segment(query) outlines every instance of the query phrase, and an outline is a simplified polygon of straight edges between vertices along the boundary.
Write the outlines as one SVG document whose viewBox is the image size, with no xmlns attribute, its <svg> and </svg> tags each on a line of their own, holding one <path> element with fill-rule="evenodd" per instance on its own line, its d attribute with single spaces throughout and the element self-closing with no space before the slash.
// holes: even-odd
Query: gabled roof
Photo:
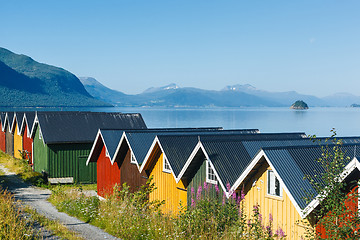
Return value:
<svg viewBox="0 0 360 240">
<path fill-rule="evenodd" d="M 5 122 L 6 116 L 6 112 L 0 112 L 0 116 L 1 126 L 2 129 L 0 130 L 4 131 Z"/>
<path fill-rule="evenodd" d="M 139 130 L 128 130 L 118 129 L 108 130 L 100 129 L 98 133 L 97 139 L 100 135 L 102 141 L 105 146 L 111 160 L 112 164 L 113 164 L 115 160 L 115 156 L 119 150 L 121 145 L 127 144 L 135 158 L 137 164 L 141 164 L 147 153 L 156 135 L 161 133 L 186 132 L 213 131 L 219 131 L 223 128 L 151 128 L 153 129 Z M 96 142 L 99 140 L 96 139 L 93 148 L 94 150 L 94 154 L 90 153 L 88 160 L 90 162 L 95 162 L 101 149 L 95 150 L 94 147 L 99 148 L 104 146 Z"/>
<path fill-rule="evenodd" d="M 14 114 L 14 112 L 6 112 L 5 122 L 4 126 L 7 126 L 7 129 L 5 129 L 10 131 L 11 130 Z"/>
<path fill-rule="evenodd" d="M 144 131 L 134 130 L 129 130 L 125 131 L 125 139 L 128 143 L 131 149 L 138 164 L 141 165 L 145 159 L 146 156 L 156 136 L 167 136 L 194 135 L 217 134 L 217 133 L 228 134 L 232 134 L 236 133 L 241 134 L 256 133 L 259 131 L 256 129 L 249 129 L 227 130 L 222 130 L 222 128 L 166 128 L 162 129 L 149 129 Z"/>
<path fill-rule="evenodd" d="M 24 115 L 25 112 L 14 112 L 13 121 L 12 119 L 11 128 L 11 132 L 16 133 L 16 134 L 20 133 L 20 129 L 22 125 L 23 121 Z M 15 129 L 15 121 L 17 125 L 17 129 Z"/>
<path fill-rule="evenodd" d="M 246 136 L 258 135 L 259 133 L 258 129 L 234 129 L 232 130 L 209 131 L 171 132 L 165 132 L 156 134 L 156 137 L 152 143 L 150 148 L 147 153 L 140 170 L 141 171 L 146 168 L 148 163 L 150 154 L 156 146 L 156 142 L 159 145 L 161 150 L 164 154 L 169 163 L 172 170 L 175 178 L 179 175 L 182 168 L 190 156 L 196 145 L 201 138 L 206 136 L 211 137 L 211 136 L 223 138 L 235 138 L 239 135 Z"/>
<path fill-rule="evenodd" d="M 325 172 L 320 163 L 315 160 L 320 158 L 323 152 L 322 149 L 323 146 L 317 146 L 291 146 L 268 148 L 263 148 L 257 155 L 245 170 L 240 178 L 244 181 L 249 177 L 253 169 L 255 169 L 265 161 L 268 163 L 281 183 L 284 189 L 300 215 L 304 218 L 313 209 L 317 206 L 318 203 L 315 198 L 312 203 L 306 203 L 305 197 L 309 196 L 305 193 L 318 195 L 308 180 L 303 178 L 308 175 L 312 176 L 315 172 Z M 360 153 L 360 144 L 346 144 L 340 147 L 346 157 L 350 157 L 350 161 L 346 163 L 347 165 L 346 169 L 350 171 L 343 176 L 350 174 L 355 168 L 360 170 L 360 164 L 358 160 Z M 334 145 L 328 145 L 329 152 L 331 152 Z M 314 179 L 321 183 L 321 178 Z M 307 213 L 303 211 L 307 209 Z"/>
<path fill-rule="evenodd" d="M 147 129 L 146 125 L 140 113 L 130 114 L 103 112 L 37 112 L 32 130 L 32 136 L 34 132 L 35 125 L 39 124 L 43 136 L 44 144 L 65 143 L 89 143 L 93 142 L 99 129 Z"/>
<path fill-rule="evenodd" d="M 283 142 L 300 141 L 310 141 L 304 133 L 261 133 L 263 134 L 243 135 L 236 134 L 232 135 L 208 135 L 200 136 L 197 145 L 189 158 L 186 158 L 185 163 L 181 159 L 181 168 L 178 175 L 176 175 L 178 181 L 185 175 L 192 163 L 198 155 L 197 152 L 201 149 L 206 158 L 210 161 L 213 166 L 221 185 L 224 186 L 228 183 L 232 186 L 257 152 L 260 149 L 261 145 L 269 142 L 273 142 L 278 146 L 283 144 Z M 253 149 L 252 144 L 258 145 L 256 152 L 248 151 Z M 247 141 L 247 147 L 243 144 Z M 189 171 L 193 171 L 190 168 Z"/>
<path fill-rule="evenodd" d="M 113 161 L 111 161 L 113 159 L 116 149 L 121 138 L 123 134 L 123 130 L 107 130 L 99 129 L 90 153 L 87 160 L 86 164 L 88 165 L 89 162 L 95 162 L 97 161 L 103 146 L 105 146 L 106 150 L 106 155 L 108 155 L 110 159 L 110 160 L 113 165 Z"/>
<path fill-rule="evenodd" d="M 36 112 L 25 112 L 22 123 L 20 130 L 21 131 L 21 135 L 25 129 L 25 125 L 26 126 L 28 134 L 29 137 L 31 133 L 31 129 L 33 125 L 35 118 Z"/>
</svg>

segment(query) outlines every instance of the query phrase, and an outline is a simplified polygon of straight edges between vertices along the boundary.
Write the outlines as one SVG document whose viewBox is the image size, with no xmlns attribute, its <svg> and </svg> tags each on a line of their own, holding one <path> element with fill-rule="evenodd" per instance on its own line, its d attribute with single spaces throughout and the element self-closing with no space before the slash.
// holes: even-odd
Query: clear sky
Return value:
<svg viewBox="0 0 360 240">
<path fill-rule="evenodd" d="M 116 0 L 112 1 L 70 0 L 55 1 L 51 0 L 0 0 L 0 46 L 17 53 L 28 55 L 37 61 L 65 68 L 79 77 L 84 76 L 91 76 L 111 88 L 131 94 L 138 93 L 152 86 L 157 87 L 175 83 L 182 87 L 195 87 L 215 90 L 219 90 L 227 85 L 242 84 L 250 84 L 258 88 L 273 91 L 284 91 L 295 90 L 304 94 L 312 94 L 320 97 L 339 92 L 348 92 L 360 96 L 360 0 L 301 0 L 295 1 L 243 0 Z"/>
</svg>

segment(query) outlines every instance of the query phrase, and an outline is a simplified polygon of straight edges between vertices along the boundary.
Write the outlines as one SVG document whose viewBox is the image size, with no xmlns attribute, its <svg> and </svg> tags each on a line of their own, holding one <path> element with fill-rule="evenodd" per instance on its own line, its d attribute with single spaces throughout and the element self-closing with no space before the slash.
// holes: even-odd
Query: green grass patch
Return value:
<svg viewBox="0 0 360 240">
<path fill-rule="evenodd" d="M 44 184 L 44 182 L 41 174 L 33 171 L 31 167 L 25 159 L 17 159 L 1 151 L 0 152 L 0 164 L 4 165 L 7 168 L 11 171 L 15 173 L 20 177 L 26 182 L 39 186 L 43 184 Z"/>
</svg>

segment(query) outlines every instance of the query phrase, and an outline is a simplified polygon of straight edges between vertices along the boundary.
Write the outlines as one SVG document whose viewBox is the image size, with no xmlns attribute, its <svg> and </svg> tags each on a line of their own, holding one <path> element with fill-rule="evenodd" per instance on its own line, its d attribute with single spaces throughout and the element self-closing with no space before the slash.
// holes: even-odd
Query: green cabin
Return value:
<svg viewBox="0 0 360 240">
<path fill-rule="evenodd" d="M 31 133 L 33 140 L 33 166 L 35 171 L 46 174 L 50 183 L 96 183 L 97 174 L 96 169 L 96 163 L 90 163 L 87 167 L 86 162 L 98 130 L 101 129 L 147 129 L 146 125 L 141 115 L 139 114 L 107 113 L 89 112 L 37 112 L 35 118 Z"/>
</svg>

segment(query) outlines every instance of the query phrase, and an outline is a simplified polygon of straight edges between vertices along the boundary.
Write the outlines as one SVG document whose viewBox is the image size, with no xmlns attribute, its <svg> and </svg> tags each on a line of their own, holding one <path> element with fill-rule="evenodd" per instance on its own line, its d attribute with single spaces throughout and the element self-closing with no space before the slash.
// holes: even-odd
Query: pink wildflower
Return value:
<svg viewBox="0 0 360 240">
<path fill-rule="evenodd" d="M 194 187 L 191 187 L 191 195 L 194 196 L 195 192 Z"/>
<path fill-rule="evenodd" d="M 195 207 L 195 201 L 192 197 L 191 200 L 191 207 Z"/>
<path fill-rule="evenodd" d="M 201 196 L 202 188 L 200 185 L 197 191 L 197 197 L 196 195 L 197 200 L 200 200 Z"/>
<path fill-rule="evenodd" d="M 272 232 L 271 226 L 266 226 L 266 229 L 269 237 L 272 237 L 273 233 Z"/>
<path fill-rule="evenodd" d="M 219 194 L 219 189 L 218 185 L 215 185 L 215 188 L 216 194 Z"/>
<path fill-rule="evenodd" d="M 280 226 L 276 231 L 275 233 L 278 237 L 282 238 L 285 237 L 285 234 L 281 228 Z"/>
<path fill-rule="evenodd" d="M 204 190 L 207 191 L 208 189 L 208 185 L 205 181 L 204 183 Z"/>
<path fill-rule="evenodd" d="M 244 185 L 241 191 L 240 198 L 241 198 L 240 200 L 241 202 L 244 198 L 245 199 L 244 189 Z"/>
<path fill-rule="evenodd" d="M 231 186 L 229 182 L 226 184 L 227 190 L 228 191 L 230 191 Z"/>
<path fill-rule="evenodd" d="M 269 221 L 272 222 L 273 221 L 273 217 L 271 213 L 269 213 Z"/>
</svg>

